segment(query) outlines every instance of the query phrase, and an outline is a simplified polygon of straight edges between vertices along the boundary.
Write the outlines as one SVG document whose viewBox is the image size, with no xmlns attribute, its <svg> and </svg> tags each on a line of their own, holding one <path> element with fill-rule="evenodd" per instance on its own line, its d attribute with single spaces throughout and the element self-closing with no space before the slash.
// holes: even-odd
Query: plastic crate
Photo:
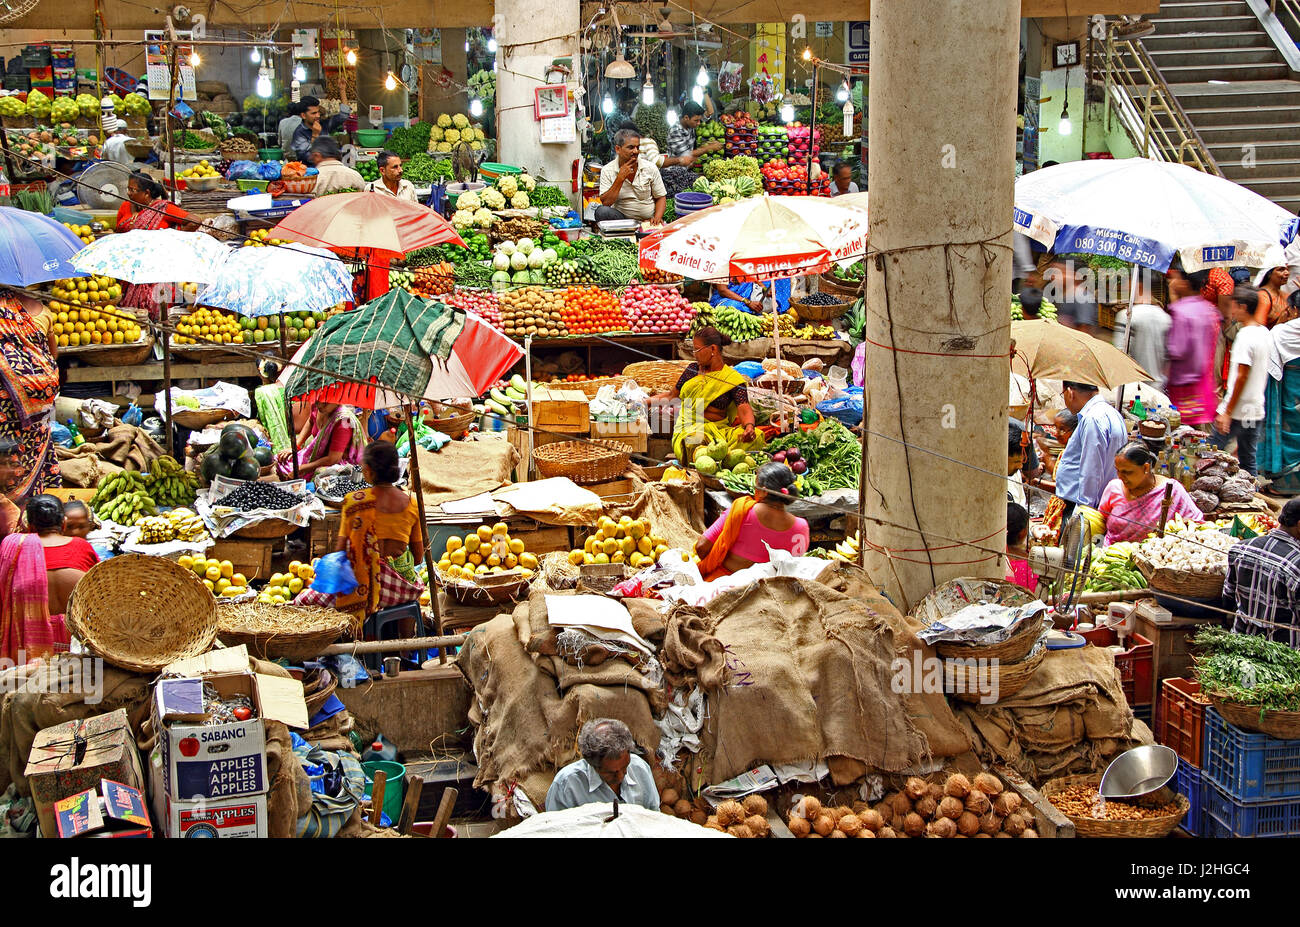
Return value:
<svg viewBox="0 0 1300 927">
<path fill-rule="evenodd" d="M 1262 802 L 1243 802 L 1234 798 L 1210 780 L 1204 779 L 1202 836 L 1216 838 L 1282 837 L 1300 836 L 1300 799 Z"/>
<path fill-rule="evenodd" d="M 38 82 L 48 82 L 53 80 L 53 68 L 49 66 L 37 67 L 30 68 L 28 73 L 29 77 L 34 84 Z"/>
<path fill-rule="evenodd" d="M 32 68 L 42 68 L 50 65 L 52 56 L 48 45 L 29 45 L 22 50 L 22 60 L 25 67 Z"/>
<path fill-rule="evenodd" d="M 1184 678 L 1170 678 L 1162 681 L 1155 735 L 1158 742 L 1173 749 L 1181 759 L 1197 767 L 1201 766 L 1205 738 L 1204 725 L 1207 703 L 1196 700 L 1195 696 L 1201 692 L 1200 683 Z"/>
<path fill-rule="evenodd" d="M 1194 836 L 1203 836 L 1205 829 L 1205 786 L 1201 769 L 1180 759 L 1175 782 L 1175 790 L 1188 798 L 1190 806 L 1181 823 L 1182 828 Z"/>
<path fill-rule="evenodd" d="M 1300 798 L 1300 740 L 1281 740 L 1264 734 L 1246 732 L 1227 722 L 1213 707 L 1208 707 L 1205 717 L 1205 741 L 1202 768 L 1206 777 L 1235 799 L 1245 802 Z"/>
<path fill-rule="evenodd" d="M 1132 710 L 1136 719 L 1141 721 L 1146 724 L 1149 728 L 1153 728 L 1152 705 L 1148 705 L 1134 706 Z"/>
<path fill-rule="evenodd" d="M 1152 704 L 1153 688 L 1153 642 L 1141 635 L 1134 633 L 1129 636 L 1129 649 L 1114 655 L 1115 665 L 1119 671 L 1123 693 L 1130 706 L 1135 707 Z M 1095 646 L 1108 648 L 1118 643 L 1118 633 L 1111 629 L 1103 627 L 1082 633 L 1083 637 Z"/>
</svg>

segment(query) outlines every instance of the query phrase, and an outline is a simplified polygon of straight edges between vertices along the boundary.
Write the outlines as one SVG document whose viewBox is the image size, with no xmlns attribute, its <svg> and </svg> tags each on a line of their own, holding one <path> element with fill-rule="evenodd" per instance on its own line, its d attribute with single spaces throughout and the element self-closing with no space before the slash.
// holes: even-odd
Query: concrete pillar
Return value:
<svg viewBox="0 0 1300 927">
<path fill-rule="evenodd" d="M 875 3 L 871 11 L 871 91 L 868 102 L 873 144 L 869 166 L 871 249 L 867 279 L 867 469 L 865 538 L 894 555 L 871 551 L 866 566 L 901 607 L 910 608 L 935 586 L 957 576 L 1001 576 L 997 554 L 953 543 L 969 541 L 993 551 L 1004 549 L 1010 281 L 1019 4 L 1013 0 L 916 0 L 908 3 Z M 942 62 L 946 71 L 939 77 L 917 71 L 917 62 Z"/>
<path fill-rule="evenodd" d="M 498 161 L 523 166 L 535 176 L 563 186 L 572 177 L 572 162 L 580 156 L 580 143 L 540 144 L 539 125 L 533 115 L 535 90 L 545 78 L 546 69 L 556 58 L 571 57 L 576 68 L 579 50 L 577 34 L 580 28 L 580 9 L 578 0 L 497 0 L 494 18 L 495 34 L 499 43 L 497 85 Z"/>
<path fill-rule="evenodd" d="M 420 120 L 431 124 L 439 114 L 468 113 L 469 99 L 466 91 L 459 89 L 467 83 L 466 29 L 461 28 L 449 29 L 441 29 L 442 44 L 442 60 L 440 64 L 423 64 L 423 87 L 420 98 Z M 438 78 L 443 68 L 451 72 L 453 84 L 445 88 L 438 85 Z"/>
</svg>

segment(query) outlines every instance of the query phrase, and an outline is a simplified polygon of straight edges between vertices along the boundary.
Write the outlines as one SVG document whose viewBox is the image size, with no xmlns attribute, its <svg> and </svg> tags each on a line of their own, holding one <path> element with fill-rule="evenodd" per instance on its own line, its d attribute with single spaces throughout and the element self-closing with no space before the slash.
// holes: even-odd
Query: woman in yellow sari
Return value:
<svg viewBox="0 0 1300 927">
<path fill-rule="evenodd" d="M 731 340 L 712 326 L 705 326 L 693 338 L 694 362 L 688 366 L 673 389 L 656 394 L 653 398 L 660 401 L 680 398 L 681 404 L 672 438 L 674 454 L 681 463 L 691 463 L 694 451 L 701 446 L 721 442 L 740 449 L 754 449 L 762 446 L 762 438 L 756 435 L 754 412 L 748 401 L 747 379 L 722 361 L 722 349 Z"/>
<path fill-rule="evenodd" d="M 336 596 L 335 607 L 353 615 L 358 632 L 366 618 L 380 609 L 417 600 L 423 589 L 414 568 L 424 555 L 423 536 L 416 499 L 394 485 L 401 476 L 396 446 L 387 442 L 375 442 L 366 447 L 362 463 L 364 478 L 372 487 L 348 494 L 342 509 L 339 549 L 347 553 L 359 586 L 352 594 Z"/>
</svg>

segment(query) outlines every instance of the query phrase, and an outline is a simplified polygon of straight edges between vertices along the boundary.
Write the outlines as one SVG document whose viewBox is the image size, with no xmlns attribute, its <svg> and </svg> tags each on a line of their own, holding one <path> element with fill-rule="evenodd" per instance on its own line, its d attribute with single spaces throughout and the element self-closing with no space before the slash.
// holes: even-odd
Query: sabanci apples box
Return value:
<svg viewBox="0 0 1300 927">
<path fill-rule="evenodd" d="M 256 678 L 251 672 L 207 675 L 202 680 L 213 687 L 222 699 L 240 695 L 251 699 L 253 710 L 250 719 L 218 723 L 173 722 L 158 724 L 162 784 L 167 794 L 174 799 L 221 798 L 261 794 L 268 790 L 265 731 Z M 162 719 L 167 697 L 165 679 L 155 689 L 154 717 Z"/>
</svg>

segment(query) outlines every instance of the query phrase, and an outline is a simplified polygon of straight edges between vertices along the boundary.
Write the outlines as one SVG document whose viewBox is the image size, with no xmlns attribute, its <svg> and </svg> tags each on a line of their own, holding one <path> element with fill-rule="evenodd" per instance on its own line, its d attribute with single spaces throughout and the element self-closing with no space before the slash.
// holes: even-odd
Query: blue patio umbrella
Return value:
<svg viewBox="0 0 1300 927">
<path fill-rule="evenodd" d="M 84 243 L 66 227 L 42 214 L 9 207 L 0 207 L 0 285 L 26 286 L 58 279 L 86 276 L 71 265 L 69 258 L 84 247 Z"/>
</svg>

